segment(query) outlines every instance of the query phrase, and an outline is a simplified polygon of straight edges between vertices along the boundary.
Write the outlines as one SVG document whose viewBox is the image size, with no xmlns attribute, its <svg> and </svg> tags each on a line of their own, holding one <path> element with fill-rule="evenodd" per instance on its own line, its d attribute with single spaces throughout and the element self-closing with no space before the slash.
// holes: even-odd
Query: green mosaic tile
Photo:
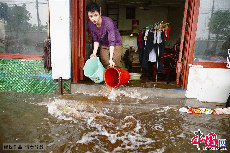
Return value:
<svg viewBox="0 0 230 153">
<path fill-rule="evenodd" d="M 63 83 L 63 87 L 66 91 L 70 92 L 71 86 L 71 80 L 64 80 Z"/>
<path fill-rule="evenodd" d="M 58 90 L 58 82 L 54 82 L 52 78 L 51 77 L 52 71 L 45 71 L 43 67 L 43 61 L 39 60 L 10 60 L 0 59 L 0 90 L 3 91 L 14 91 L 26 93 L 31 93 L 48 94 Z M 63 80 L 63 87 L 66 91 L 70 91 L 70 87 L 71 81 L 69 80 Z"/>
</svg>

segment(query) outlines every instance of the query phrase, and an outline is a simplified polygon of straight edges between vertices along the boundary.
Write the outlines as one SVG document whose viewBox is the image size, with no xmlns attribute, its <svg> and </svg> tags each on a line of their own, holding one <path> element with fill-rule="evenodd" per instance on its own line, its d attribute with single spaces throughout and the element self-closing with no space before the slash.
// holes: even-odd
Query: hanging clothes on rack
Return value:
<svg viewBox="0 0 230 153">
<path fill-rule="evenodd" d="M 163 64 L 161 58 L 159 61 L 158 59 L 163 56 L 164 56 L 165 42 L 169 36 L 169 32 L 171 29 L 168 32 L 168 23 L 164 24 L 162 22 L 154 25 L 155 26 L 151 25 L 143 29 L 139 34 L 138 40 L 139 54 L 139 59 L 142 67 L 145 71 L 149 71 L 149 67 L 150 63 L 152 65 L 157 63 L 159 65 L 156 67 L 157 71 L 162 71 L 163 69 Z M 167 36 L 166 34 L 167 32 Z"/>
<path fill-rule="evenodd" d="M 156 71 L 163 71 L 163 66 L 162 59 L 158 59 L 163 56 L 164 56 L 165 45 L 164 36 L 164 32 L 162 31 L 157 31 L 156 34 L 156 41 L 155 41 L 156 43 L 154 44 L 154 48 L 156 55 L 157 59 L 156 57 L 156 61 L 158 64 L 157 68 L 156 66 Z"/>
<path fill-rule="evenodd" d="M 146 71 L 150 70 L 149 69 L 148 63 L 149 57 L 149 55 L 153 48 L 153 44 L 154 36 L 153 31 L 152 31 L 148 29 L 146 30 L 145 30 L 144 34 L 143 34 L 141 46 L 140 57 L 140 61 L 142 68 Z"/>
<path fill-rule="evenodd" d="M 152 62 L 156 62 L 156 52 L 154 48 L 153 46 L 153 48 L 149 55 L 149 60 L 147 61 Z"/>
<path fill-rule="evenodd" d="M 158 50 L 158 45 L 156 45 L 162 43 L 161 32 L 162 31 L 154 31 L 154 38 L 153 43 L 154 45 L 152 50 L 149 55 L 149 61 L 152 62 L 156 62 L 157 59 L 156 58 Z"/>
</svg>

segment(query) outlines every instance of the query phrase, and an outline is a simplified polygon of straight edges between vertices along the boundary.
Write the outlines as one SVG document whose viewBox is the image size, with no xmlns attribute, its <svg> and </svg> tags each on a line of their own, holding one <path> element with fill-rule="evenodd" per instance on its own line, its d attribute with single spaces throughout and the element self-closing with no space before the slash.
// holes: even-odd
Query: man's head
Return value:
<svg viewBox="0 0 230 153">
<path fill-rule="evenodd" d="M 86 11 L 88 15 L 88 12 L 93 12 L 97 11 L 99 13 L 100 12 L 100 8 L 96 3 L 93 2 L 89 3 L 86 7 Z"/>
<path fill-rule="evenodd" d="M 98 24 L 100 20 L 101 17 L 99 11 L 100 13 L 100 8 L 97 4 L 92 2 L 93 3 L 89 3 L 86 7 L 86 11 L 89 18 L 94 24 Z"/>
</svg>

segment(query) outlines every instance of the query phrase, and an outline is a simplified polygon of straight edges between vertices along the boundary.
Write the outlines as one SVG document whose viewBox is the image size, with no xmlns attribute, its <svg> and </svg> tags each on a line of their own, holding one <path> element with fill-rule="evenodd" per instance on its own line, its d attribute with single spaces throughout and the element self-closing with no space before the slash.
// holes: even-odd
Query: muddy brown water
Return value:
<svg viewBox="0 0 230 153">
<path fill-rule="evenodd" d="M 46 150 L 42 152 L 112 152 L 198 152 L 197 146 L 191 144 L 191 139 L 196 135 L 192 132 L 199 130 L 205 135 L 213 132 L 217 135 L 217 139 L 226 139 L 227 145 L 225 152 L 229 152 L 230 147 L 230 115 L 211 115 L 199 114 L 201 115 L 188 114 L 179 112 L 179 108 L 186 106 L 190 106 L 214 108 L 222 106 L 217 106 L 212 103 L 202 103 L 198 101 L 189 99 L 176 99 L 156 98 L 152 99 L 145 97 L 125 95 L 121 95 L 111 99 L 111 98 L 96 95 L 72 94 L 60 96 L 51 95 L 26 94 L 10 92 L 0 92 L 0 141 L 1 147 L 0 152 L 21 152 L 19 151 L 2 151 L 2 143 L 46 143 Z M 200 144 L 201 149 L 205 147 L 205 143 Z"/>
</svg>

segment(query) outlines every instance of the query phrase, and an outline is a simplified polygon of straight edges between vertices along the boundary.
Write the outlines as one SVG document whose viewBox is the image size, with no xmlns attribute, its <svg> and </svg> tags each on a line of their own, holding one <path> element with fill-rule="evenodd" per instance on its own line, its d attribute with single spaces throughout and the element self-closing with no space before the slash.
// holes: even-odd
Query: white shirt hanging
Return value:
<svg viewBox="0 0 230 153">
<path fill-rule="evenodd" d="M 162 40 L 161 35 L 162 31 L 158 31 L 157 34 L 157 42 L 158 44 L 162 43 Z"/>
<path fill-rule="evenodd" d="M 157 33 L 158 32 L 154 31 L 154 39 L 153 43 L 156 44 L 157 42 Z"/>
<path fill-rule="evenodd" d="M 154 47 L 151 52 L 149 54 L 149 61 L 152 62 L 156 62 L 156 55 Z"/>
</svg>

